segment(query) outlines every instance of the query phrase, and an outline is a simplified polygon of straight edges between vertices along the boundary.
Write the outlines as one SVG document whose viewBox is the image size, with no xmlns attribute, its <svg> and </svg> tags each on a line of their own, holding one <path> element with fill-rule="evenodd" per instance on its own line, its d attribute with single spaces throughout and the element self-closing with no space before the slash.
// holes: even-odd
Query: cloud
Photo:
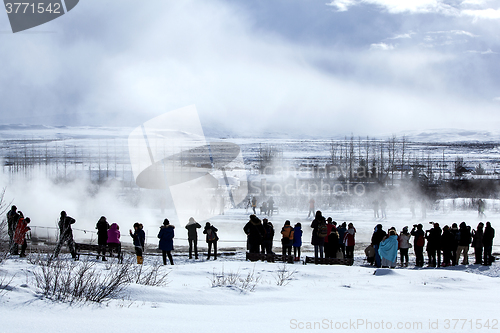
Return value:
<svg viewBox="0 0 500 333">
<path fill-rule="evenodd" d="M 391 44 L 381 43 L 377 43 L 375 44 L 371 44 L 369 49 L 374 50 L 389 51 L 394 49 L 395 47 L 395 46 Z"/>
<path fill-rule="evenodd" d="M 374 5 L 382 8 L 393 14 L 406 13 L 443 13 L 449 15 L 457 11 L 456 9 L 440 0 L 407 0 L 403 1 L 399 0 L 360 0 L 354 1 L 338 0 L 334 0 L 328 5 L 335 7 L 340 11 L 347 11 L 349 7 L 350 7 L 362 4 Z"/>
<path fill-rule="evenodd" d="M 210 0 L 202 3 L 192 0 L 177 2 L 161 2 L 137 8 L 133 0 L 122 0 L 116 9 L 111 2 L 103 2 L 98 12 L 91 2 L 83 2 L 65 17 L 47 24 L 35 31 L 55 31 L 51 34 L 1 35 L 3 46 L 0 56 L 4 69 L 0 78 L 0 107 L 4 112 L 3 122 L 79 125 L 136 126 L 153 117 L 187 105 L 196 104 L 203 125 L 237 134 L 255 134 L 269 131 L 296 134 L 373 134 L 400 129 L 428 128 L 429 118 L 437 122 L 463 124 L 473 110 L 481 108 L 480 113 L 491 113 L 490 117 L 477 117 L 464 125 L 481 127 L 498 125 L 497 116 L 491 100 L 491 91 L 497 91 L 498 83 L 488 81 L 489 75 L 496 78 L 488 64 L 467 54 L 471 59 L 460 58 L 464 51 L 427 49 L 414 45 L 422 34 L 408 24 L 407 33 L 390 21 L 392 15 L 369 17 L 373 12 L 363 12 L 351 18 L 354 22 L 366 22 L 355 34 L 341 24 L 329 26 L 346 13 L 327 12 L 333 17 L 318 21 L 319 28 L 330 40 L 305 26 L 300 28 L 307 32 L 307 42 L 288 39 L 276 28 L 270 28 L 259 21 L 259 15 L 232 1 Z M 389 43 L 386 36 L 397 36 L 409 33 L 413 38 L 398 38 L 398 44 Z M 277 26 L 297 29 L 296 21 L 278 21 Z M 447 31 L 448 25 L 437 26 L 425 31 Z M 353 44 L 341 45 L 335 36 L 342 36 Z M 474 89 L 487 92 L 486 97 L 470 93 Z M 316 9 L 311 12 L 299 13 L 307 17 L 316 17 Z M 472 31 L 457 25 L 456 31 Z M 114 10 L 116 14 L 110 17 L 106 14 Z M 481 119 L 492 119 L 485 125 Z"/>
<path fill-rule="evenodd" d="M 473 10 L 469 9 L 461 11 L 461 14 L 465 16 L 469 16 L 474 18 L 475 20 L 482 19 L 492 19 L 497 20 L 495 19 L 500 19 L 500 9 L 496 9 L 488 8 L 487 9 Z"/>
<path fill-rule="evenodd" d="M 362 5 L 374 5 L 392 14 L 410 13 L 411 14 L 433 13 L 448 16 L 458 16 L 473 17 L 475 20 L 480 19 L 500 19 L 500 9 L 496 8 L 488 8 L 488 2 L 480 0 L 470 0 L 459 3 L 452 4 L 448 3 L 443 0 L 407 0 L 403 1 L 399 0 L 333 0 L 328 5 L 335 7 L 339 11 L 348 11 L 350 7 Z"/>
</svg>

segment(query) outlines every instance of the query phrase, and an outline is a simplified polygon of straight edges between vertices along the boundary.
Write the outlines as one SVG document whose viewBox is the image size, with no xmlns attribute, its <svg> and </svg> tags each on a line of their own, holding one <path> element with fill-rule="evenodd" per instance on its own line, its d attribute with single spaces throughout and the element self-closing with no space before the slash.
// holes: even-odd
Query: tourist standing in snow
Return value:
<svg viewBox="0 0 500 333">
<path fill-rule="evenodd" d="M 117 223 L 112 223 L 109 228 L 107 232 L 108 236 L 107 242 L 107 246 L 111 257 L 113 255 L 113 251 L 116 250 L 117 253 L 117 257 L 120 258 L 121 256 L 121 244 L 120 239 L 121 233 L 120 235 L 119 227 Z"/>
<path fill-rule="evenodd" d="M 425 232 L 423 231 L 423 227 L 422 223 L 417 225 L 413 225 L 413 230 L 412 228 L 411 234 L 414 238 L 414 250 L 416 258 L 416 266 L 419 267 L 423 267 L 424 263 L 423 253 L 423 249 L 425 244 Z"/>
<path fill-rule="evenodd" d="M 294 227 L 294 237 L 293 242 L 294 254 L 294 258 L 295 262 L 300 260 L 301 252 L 302 238 L 302 234 L 301 223 L 297 223 Z"/>
<path fill-rule="evenodd" d="M 378 250 L 381 261 L 381 267 L 386 267 L 395 268 L 397 263 L 398 238 L 395 230 L 391 229 L 388 235 L 385 239 L 380 242 Z"/>
<path fill-rule="evenodd" d="M 338 234 L 335 221 L 332 221 L 331 226 L 329 223 L 329 233 L 327 238 L 328 240 L 329 251 L 330 251 L 329 257 L 332 258 L 336 258 L 337 256 L 338 251 L 340 247 L 339 244 L 339 234 Z M 325 246 L 326 244 L 326 238 L 325 240 Z"/>
<path fill-rule="evenodd" d="M 264 233 L 263 237 L 261 253 L 273 254 L 272 248 L 275 231 L 273 226 L 271 222 L 269 222 L 267 218 L 263 218 L 263 225 Z"/>
<path fill-rule="evenodd" d="M 77 221 L 75 219 L 67 215 L 66 211 L 61 211 L 60 217 L 58 225 L 60 233 L 59 236 L 59 240 L 55 250 L 54 257 L 58 257 L 60 251 L 63 244 L 66 243 L 69 249 L 73 259 L 76 259 L 76 252 L 74 246 L 74 241 L 73 236 L 72 229 L 71 225 Z"/>
<path fill-rule="evenodd" d="M 486 222 L 486 226 L 483 235 L 484 256 L 483 265 L 491 265 L 493 259 L 492 256 L 492 247 L 493 241 L 495 234 L 495 230 L 491 227 L 491 223 L 490 222 Z"/>
<path fill-rule="evenodd" d="M 206 233 L 206 240 L 208 247 L 208 251 L 207 260 L 209 260 L 211 255 L 211 250 L 213 246 L 214 252 L 214 260 L 218 259 L 217 258 L 217 242 L 219 239 L 217 235 L 217 231 L 219 230 L 208 222 L 207 221 L 203 232 L 205 235 Z"/>
<path fill-rule="evenodd" d="M 14 235 L 20 216 L 15 205 L 13 205 L 10 210 L 7 214 L 8 229 L 9 243 L 9 250 L 12 255 L 17 255 L 18 253 L 18 246 L 19 245 L 14 242 Z"/>
<path fill-rule="evenodd" d="M 341 223 L 338 229 L 337 228 L 338 232 L 339 239 L 338 241 L 339 247 L 342 253 L 342 258 L 345 258 L 346 254 L 345 247 L 345 245 L 343 241 L 345 233 L 347 229 L 347 227 L 346 222 L 342 222 L 344 223 Z"/>
<path fill-rule="evenodd" d="M 309 207 L 308 218 L 312 215 L 316 214 L 314 213 L 315 209 L 315 201 L 312 197 L 309 201 Z"/>
<path fill-rule="evenodd" d="M 322 212 L 318 210 L 315 215 L 315 219 L 311 222 L 311 228 L 313 228 L 311 243 L 314 247 L 315 261 L 319 258 L 323 259 L 324 255 L 324 240 L 327 235 L 327 226 L 325 218 L 322 216 Z M 319 252 L 319 257 L 317 256 Z"/>
<path fill-rule="evenodd" d="M 481 221 L 477 226 L 477 230 L 473 230 L 472 233 L 472 246 L 474 247 L 475 257 L 475 264 L 477 265 L 481 265 L 482 263 L 483 241 L 483 229 L 484 225 Z"/>
<path fill-rule="evenodd" d="M 451 233 L 453 237 L 452 244 L 452 248 L 451 265 L 454 266 L 457 264 L 457 249 L 458 245 L 459 231 L 457 223 L 453 223 L 451 228 L 450 229 L 450 233 Z"/>
<path fill-rule="evenodd" d="M 371 244 L 373 245 L 375 252 L 375 263 L 376 267 L 381 267 L 381 259 L 378 251 L 380 242 L 385 238 L 387 234 L 386 233 L 383 229 L 383 226 L 379 223 L 375 228 L 374 232 L 371 239 Z"/>
<path fill-rule="evenodd" d="M 453 247 L 455 242 L 454 240 L 454 236 L 451 231 L 449 227 L 448 225 L 444 226 L 443 231 L 441 237 L 441 243 L 440 241 L 442 251 L 443 253 L 443 261 L 442 266 L 445 267 L 449 266 L 453 263 L 452 262 L 451 263 Z"/>
<path fill-rule="evenodd" d="M 26 257 L 25 252 L 27 247 L 26 234 L 30 229 L 27 225 L 31 222 L 29 217 L 24 218 L 23 219 L 22 214 L 18 214 L 21 216 L 18 220 L 18 222 L 17 226 L 15 230 L 14 238 L 14 242 L 18 245 L 22 246 L 21 247 L 20 257 Z"/>
<path fill-rule="evenodd" d="M 189 221 L 185 227 L 186 228 L 188 232 L 189 254 L 189 259 L 192 259 L 192 255 L 193 249 L 194 248 L 195 259 L 198 259 L 197 238 L 198 240 L 197 229 L 202 227 L 201 226 L 198 222 L 197 223 L 193 217 L 190 217 Z"/>
<path fill-rule="evenodd" d="M 478 217 L 485 217 L 484 210 L 485 212 L 485 204 L 483 200 L 481 199 L 479 199 L 478 204 Z"/>
<path fill-rule="evenodd" d="M 257 200 L 256 196 L 253 196 L 252 201 L 252 205 L 253 213 L 256 214 Z"/>
<path fill-rule="evenodd" d="M 255 215 L 252 214 L 248 223 L 244 226 L 243 230 L 248 237 L 249 253 L 260 253 L 260 247 L 262 243 L 263 237 L 265 232 L 260 219 Z"/>
<path fill-rule="evenodd" d="M 346 259 L 354 259 L 354 255 L 355 237 L 356 230 L 353 225 L 353 223 L 348 223 L 348 228 L 344 235 L 344 239 L 343 241 L 346 247 Z"/>
<path fill-rule="evenodd" d="M 271 196 L 267 202 L 268 206 L 268 214 L 269 216 L 273 216 L 274 202 L 274 200 L 272 196 Z"/>
<path fill-rule="evenodd" d="M 324 240 L 324 252 L 325 258 L 331 258 L 332 256 L 332 252 L 331 247 L 332 249 L 332 245 L 329 241 L 329 236 L 333 227 L 333 221 L 331 217 L 329 217 L 326 219 L 327 225 L 327 235 Z"/>
<path fill-rule="evenodd" d="M 143 264 L 143 254 L 145 243 L 145 233 L 143 230 L 142 224 L 141 224 L 137 222 L 133 224 L 134 230 L 134 232 L 131 231 L 133 230 L 129 230 L 129 233 L 133 240 L 133 243 L 137 259 L 137 264 Z"/>
<path fill-rule="evenodd" d="M 457 258 L 456 260 L 458 265 L 458 263 L 461 255 L 463 252 L 463 260 L 461 264 L 466 265 L 468 265 L 468 254 L 469 248 L 471 241 L 471 237 L 470 226 L 467 226 L 465 222 L 461 222 L 460 225 L 458 237 Z"/>
<path fill-rule="evenodd" d="M 408 231 L 408 227 L 406 226 L 405 226 L 398 237 L 401 265 L 403 267 L 408 267 L 409 257 L 408 253 L 409 253 L 411 235 Z"/>
<path fill-rule="evenodd" d="M 428 267 L 439 267 L 441 264 L 441 243 L 440 245 L 441 235 L 442 231 L 438 223 L 430 222 L 434 227 L 426 231 L 427 248 L 428 258 Z"/>
<path fill-rule="evenodd" d="M 282 250 L 283 258 L 287 255 L 291 256 L 291 250 L 293 245 L 294 233 L 294 229 L 291 227 L 289 219 L 285 221 L 284 225 L 281 230 L 282 240 L 281 238 L 282 246 Z M 285 258 L 282 259 L 286 262 Z"/>
<path fill-rule="evenodd" d="M 163 225 L 161 227 L 158 235 L 159 241 L 159 247 L 162 252 L 163 265 L 167 265 L 166 257 L 168 256 L 171 265 L 175 265 L 174 264 L 172 256 L 171 251 L 173 251 L 173 244 L 174 232 L 175 226 L 171 225 L 170 224 L 168 219 L 164 219 Z"/>
<path fill-rule="evenodd" d="M 376 219 L 380 217 L 379 214 L 379 201 L 377 200 L 375 200 L 372 202 L 374 214 L 374 219 Z"/>
<path fill-rule="evenodd" d="M 385 219 L 387 218 L 386 213 L 387 204 L 385 200 L 386 199 L 382 199 L 380 203 L 381 218 Z"/>
<path fill-rule="evenodd" d="M 105 258 L 106 252 L 107 241 L 108 237 L 107 232 L 109 228 L 109 224 L 107 221 L 105 216 L 101 216 L 101 217 L 97 223 L 95 228 L 99 231 L 97 231 L 98 237 L 98 242 L 97 259 L 99 259 L 99 255 L 102 251 L 102 260 L 106 262 L 106 256 Z"/>
</svg>

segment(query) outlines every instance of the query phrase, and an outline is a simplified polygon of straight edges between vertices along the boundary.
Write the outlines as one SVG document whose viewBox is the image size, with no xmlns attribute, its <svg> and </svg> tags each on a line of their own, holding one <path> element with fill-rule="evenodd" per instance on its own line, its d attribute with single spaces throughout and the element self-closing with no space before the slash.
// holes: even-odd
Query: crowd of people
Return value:
<svg viewBox="0 0 500 333">
<path fill-rule="evenodd" d="M 7 224 L 9 240 L 9 252 L 14 255 L 26 256 L 25 252 L 27 247 L 26 234 L 30 229 L 27 225 L 31 222 L 29 217 L 24 217 L 22 212 L 14 205 L 7 213 Z M 107 251 L 111 257 L 116 253 L 119 258 L 121 254 L 121 235 L 119 225 L 116 223 L 109 224 L 105 216 L 101 216 L 96 224 L 97 234 L 97 259 L 101 258 L 106 261 L 106 255 Z M 65 211 L 61 211 L 58 223 L 59 235 L 53 256 L 57 258 L 64 244 L 66 244 L 73 259 L 76 259 L 77 255 L 75 248 L 72 225 L 77 221 L 68 215 Z M 162 252 L 163 265 L 167 265 L 167 256 L 171 265 L 174 265 L 172 254 L 173 248 L 173 240 L 175 236 L 174 230 L 175 226 L 171 225 L 168 219 L 164 219 L 163 223 L 158 234 L 159 243 L 158 247 Z M 143 264 L 143 255 L 145 244 L 145 234 L 142 223 L 136 222 L 129 231 L 130 236 L 132 239 L 137 260 L 137 264 Z M 212 247 L 213 249 L 213 257 L 217 260 L 217 242 L 219 239 L 217 235 L 218 229 L 209 223 L 211 222 L 206 222 L 203 232 L 206 236 L 206 241 L 208 245 L 208 252 L 207 261 L 212 255 Z M 202 226 L 193 219 L 195 218 L 190 218 L 189 223 L 185 226 L 188 231 L 189 253 L 189 259 L 192 259 L 192 253 L 194 249 L 195 259 L 198 259 L 197 239 L 198 241 L 197 229 Z M 22 248 L 19 254 L 19 245 Z"/>
<path fill-rule="evenodd" d="M 315 259 L 322 258 L 336 258 L 340 257 L 348 259 L 354 259 L 354 254 L 355 238 L 356 230 L 351 222 L 347 226 L 346 221 L 337 227 L 337 223 L 330 217 L 324 218 L 321 211 L 317 210 L 315 214 L 315 217 L 310 226 L 312 229 L 311 243 L 314 247 L 314 255 Z M 275 254 L 272 250 L 272 245 L 275 233 L 274 227 L 270 221 L 266 218 L 261 221 L 255 214 L 251 214 L 248 222 L 243 229 L 247 237 L 247 248 L 250 253 Z M 299 261 L 301 256 L 302 238 L 303 231 L 301 223 L 296 223 L 293 228 L 290 221 L 286 220 L 281 230 L 281 234 L 282 254 L 291 256 L 291 250 L 294 249 L 294 260 Z"/>
<path fill-rule="evenodd" d="M 492 265 L 492 248 L 495 232 L 490 222 L 480 222 L 474 230 L 464 222 L 440 228 L 439 223 L 430 222 L 430 228 L 424 231 L 423 224 L 414 224 L 411 232 L 406 225 L 398 235 L 396 228 L 391 226 L 386 232 L 381 224 L 377 224 L 372 235 L 370 244 L 365 250 L 368 262 L 377 267 L 396 267 L 399 250 L 401 267 L 409 267 L 409 249 L 413 247 L 415 256 L 415 266 L 424 267 L 424 247 L 427 254 L 427 266 L 432 267 L 444 267 L 458 265 L 462 256 L 461 264 L 469 265 L 468 256 L 470 247 L 474 248 L 475 264 Z M 331 258 L 354 259 L 354 249 L 356 242 L 356 230 L 353 224 L 344 222 L 338 225 L 331 217 L 325 218 L 319 209 L 315 214 L 310 226 L 311 230 L 311 243 L 314 248 L 314 258 Z M 273 254 L 274 226 L 267 218 L 260 219 L 256 214 L 252 214 L 243 229 L 247 237 L 247 250 L 251 253 Z M 27 247 L 26 234 L 29 230 L 30 218 L 25 216 L 13 205 L 7 216 L 10 254 L 24 256 Z M 121 255 L 120 229 L 117 223 L 108 223 L 105 216 L 101 216 L 96 225 L 98 240 L 97 258 L 106 261 L 106 253 Z M 281 230 L 282 256 L 293 256 L 294 261 L 299 261 L 301 257 L 302 237 L 303 233 L 301 222 L 297 223 L 292 227 L 291 222 L 286 219 Z M 58 222 L 59 238 L 54 251 L 54 257 L 58 256 L 65 243 L 74 259 L 76 255 L 72 227 L 76 220 L 62 211 Z M 165 218 L 158 234 L 159 248 L 162 252 L 163 264 L 174 264 L 172 254 L 175 227 Z M 145 241 L 145 234 L 142 223 L 136 222 L 128 232 L 132 239 L 138 264 L 142 264 Z M 189 259 L 198 259 L 198 229 L 203 227 L 191 217 L 186 225 L 189 248 Z M 218 229 L 207 221 L 203 230 L 208 248 L 207 261 L 211 258 L 213 249 L 213 258 L 217 260 Z"/>
<path fill-rule="evenodd" d="M 412 246 L 410 240 L 412 236 L 415 256 L 415 266 L 424 267 L 424 247 L 427 254 L 427 267 L 441 267 L 454 266 L 460 264 L 465 265 L 469 264 L 468 256 L 470 247 L 474 248 L 475 260 L 474 265 L 491 265 L 493 260 L 492 253 L 492 248 L 495 232 L 490 222 L 486 222 L 486 226 L 480 221 L 476 229 L 471 229 L 465 222 L 461 222 L 459 226 L 454 222 L 450 228 L 447 224 L 441 230 L 439 223 L 429 222 L 432 227 L 424 231 L 423 224 L 415 224 L 410 232 L 407 226 L 403 228 L 398 236 L 396 228 L 392 227 L 386 232 L 381 224 L 376 225 L 373 233 L 370 246 L 365 251 L 369 262 L 379 267 L 396 267 L 398 250 L 400 254 L 400 265 L 407 267 L 409 259 L 409 250 Z"/>
</svg>

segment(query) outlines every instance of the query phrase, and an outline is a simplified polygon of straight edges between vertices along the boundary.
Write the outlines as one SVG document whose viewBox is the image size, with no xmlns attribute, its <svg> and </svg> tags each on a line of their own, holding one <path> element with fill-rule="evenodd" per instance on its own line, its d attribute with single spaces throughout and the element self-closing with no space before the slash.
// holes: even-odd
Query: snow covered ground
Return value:
<svg viewBox="0 0 500 333">
<path fill-rule="evenodd" d="M 175 265 L 162 267 L 162 271 L 169 272 L 166 285 L 157 287 L 131 284 L 118 296 L 103 304 L 74 304 L 60 303 L 42 298 L 31 274 L 37 268 L 25 259 L 9 258 L 0 265 L 0 276 L 14 277 L 10 285 L 0 298 L 0 332 L 137 332 L 152 332 L 161 331 L 184 332 L 202 331 L 211 332 L 281 332 L 334 330 L 356 332 L 396 330 L 411 332 L 447 331 L 454 332 L 479 332 L 499 329 L 498 301 L 500 297 L 500 266 L 498 262 L 489 267 L 473 265 L 448 268 L 417 268 L 377 269 L 365 265 L 362 252 L 364 245 L 357 246 L 355 265 L 351 267 L 341 266 L 289 265 L 261 262 L 248 262 L 244 260 L 244 235 L 241 230 L 247 217 L 244 210 L 232 210 L 210 221 L 219 228 L 223 255 L 216 261 L 206 261 L 204 255 L 198 260 L 188 260 L 183 249 L 185 242 L 184 227 L 177 226 Z M 371 217 L 372 211 L 356 210 L 324 213 L 338 221 L 353 222 L 358 230 L 357 244 L 367 244 L 374 225 L 380 222 L 387 228 L 391 226 L 398 228 L 415 223 L 407 210 L 392 208 L 388 213 L 388 220 L 374 221 Z M 478 221 L 476 211 L 446 211 L 441 209 L 429 212 L 426 220 L 439 222 L 443 225 L 464 220 L 474 227 Z M 226 277 L 232 273 L 244 278 L 249 274 L 258 280 L 253 291 L 242 289 L 238 285 L 213 287 L 213 275 L 222 276 L 222 271 Z M 310 230 L 305 212 L 280 213 L 271 219 L 278 232 L 284 220 L 301 221 L 304 227 L 305 254 L 311 255 L 309 246 Z M 498 229 L 499 213 L 487 212 L 494 228 Z M 280 271 L 291 276 L 286 285 L 278 286 Z M 161 258 L 149 254 L 144 263 L 148 267 Z M 97 269 L 105 270 L 107 265 L 96 261 Z M 200 241 L 201 251 L 206 251 L 205 243 Z"/>
</svg>

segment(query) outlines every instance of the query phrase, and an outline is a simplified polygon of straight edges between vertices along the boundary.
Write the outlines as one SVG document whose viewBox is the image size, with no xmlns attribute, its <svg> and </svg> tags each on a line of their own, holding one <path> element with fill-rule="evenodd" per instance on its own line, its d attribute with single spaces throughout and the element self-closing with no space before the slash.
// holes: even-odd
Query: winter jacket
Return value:
<svg viewBox="0 0 500 333">
<path fill-rule="evenodd" d="M 355 237 L 356 229 L 354 228 L 349 228 L 344 235 L 344 238 L 343 243 L 347 246 L 354 246 L 355 244 Z"/>
<path fill-rule="evenodd" d="M 466 226 L 465 223 L 462 222 L 460 225 L 458 237 L 458 245 L 461 246 L 469 246 L 471 242 L 471 237 L 470 226 Z"/>
<path fill-rule="evenodd" d="M 100 219 L 97 223 L 96 226 L 97 231 L 98 230 L 97 235 L 98 233 L 98 243 L 101 245 L 105 245 L 107 242 L 107 237 L 108 239 L 107 232 L 109 228 L 110 227 L 108 222 L 104 219 Z"/>
<path fill-rule="evenodd" d="M 374 245 L 378 245 L 384 238 L 387 234 L 382 228 L 382 224 L 381 226 L 380 224 L 376 226 L 376 229 L 373 234 L 371 239 L 371 243 Z"/>
<path fill-rule="evenodd" d="M 449 230 L 443 230 L 443 232 L 441 236 L 441 240 L 440 245 L 441 243 L 441 249 L 444 251 L 453 251 L 454 247 L 455 241 L 453 233 Z"/>
<path fill-rule="evenodd" d="M 402 249 L 408 249 L 410 246 L 410 241 L 411 235 L 408 233 L 404 234 L 406 233 L 401 232 L 398 238 L 399 248 Z"/>
<path fill-rule="evenodd" d="M 340 242 L 339 239 L 339 235 L 335 226 L 333 224 L 332 227 L 328 236 L 328 243 L 332 244 L 334 246 Z"/>
<path fill-rule="evenodd" d="M 302 245 L 302 232 L 303 234 L 301 227 L 295 227 L 294 230 L 293 246 L 296 247 L 301 247 Z"/>
<path fill-rule="evenodd" d="M 275 231 L 272 224 L 269 222 L 263 224 L 264 234 L 263 239 L 268 241 L 272 241 L 274 237 Z"/>
<path fill-rule="evenodd" d="M 429 230 L 428 231 L 426 235 L 427 243 L 427 249 L 430 250 L 437 250 L 441 248 L 440 244 L 441 234 L 442 232 L 440 227 L 434 227 Z"/>
<path fill-rule="evenodd" d="M 9 235 L 13 235 L 17 226 L 20 216 L 17 212 L 17 211 L 10 210 L 7 214 L 8 228 Z"/>
<path fill-rule="evenodd" d="M 120 231 L 118 230 L 118 226 L 116 223 L 112 223 L 110 227 L 107 232 L 108 237 L 107 242 L 108 244 L 112 243 L 113 244 L 120 244 Z"/>
<path fill-rule="evenodd" d="M 338 242 L 339 244 L 343 244 L 343 241 L 345 233 L 347 229 L 344 227 L 340 226 L 337 228 L 338 234 Z"/>
<path fill-rule="evenodd" d="M 450 231 L 453 237 L 452 246 L 452 250 L 456 250 L 458 245 L 459 231 L 459 229 L 457 228 L 451 228 Z"/>
<path fill-rule="evenodd" d="M 493 242 L 493 239 L 495 235 L 495 230 L 491 227 L 486 226 L 484 230 L 483 237 L 483 245 L 486 247 L 492 246 Z"/>
<path fill-rule="evenodd" d="M 64 216 L 66 217 L 61 217 L 58 224 L 60 232 L 60 239 L 68 238 L 72 238 L 73 236 L 72 231 L 71 224 L 73 224 L 77 221 L 75 219 L 69 216 Z"/>
<path fill-rule="evenodd" d="M 133 239 L 134 248 L 135 247 L 139 247 L 143 249 L 144 249 L 145 241 L 145 234 L 144 230 L 140 229 L 136 229 L 133 234 L 131 232 L 130 234 Z"/>
<path fill-rule="evenodd" d="M 262 242 L 265 232 L 262 224 L 261 223 L 260 219 L 256 218 L 252 219 L 245 225 L 243 229 L 246 234 L 247 234 L 249 243 L 252 244 L 256 245 L 260 245 Z"/>
<path fill-rule="evenodd" d="M 294 238 L 294 227 L 293 229 L 290 225 L 286 225 L 281 229 L 282 239 L 293 240 Z"/>
<path fill-rule="evenodd" d="M 423 247 L 425 243 L 425 234 L 423 230 L 421 229 L 415 229 L 415 228 L 411 231 L 411 235 L 414 236 L 414 246 L 416 247 L 420 246 L 418 244 L 420 239 L 422 239 L 422 244 L 421 246 Z"/>
<path fill-rule="evenodd" d="M 194 221 L 192 222 L 188 222 L 188 223 L 185 227 L 188 231 L 188 239 L 197 240 L 198 238 L 196 229 L 201 228 L 201 225 L 198 223 Z"/>
<path fill-rule="evenodd" d="M 31 229 L 27 226 L 28 224 L 24 218 L 20 218 L 19 217 L 17 226 L 15 230 L 14 238 L 14 242 L 17 244 L 22 245 L 24 242 L 26 233 Z"/>
<path fill-rule="evenodd" d="M 483 247 L 483 234 L 484 234 L 482 229 L 477 229 L 479 230 L 473 231 L 472 235 L 473 239 L 472 246 L 476 248 L 476 247 L 479 248 Z"/>
<path fill-rule="evenodd" d="M 314 245 L 318 245 L 323 246 L 324 244 L 324 238 L 326 237 L 319 237 L 318 234 L 318 227 L 320 223 L 326 224 L 326 221 L 324 217 L 321 217 L 321 220 L 314 219 L 311 224 L 311 228 L 313 228 L 312 236 L 311 240 L 311 244 Z"/>
<path fill-rule="evenodd" d="M 208 243 L 212 242 L 215 242 L 219 240 L 219 238 L 217 234 L 218 229 L 212 225 L 208 227 L 205 227 L 203 233 L 206 234 L 206 242 Z M 209 234 L 213 233 L 214 238 Z M 210 239 L 213 238 L 212 240 Z"/>
<path fill-rule="evenodd" d="M 396 235 L 392 235 L 387 238 L 379 243 L 379 247 L 378 251 L 381 258 L 384 258 L 392 262 L 396 262 L 397 258 L 398 244 L 398 240 Z"/>
<path fill-rule="evenodd" d="M 172 225 L 167 225 L 165 226 L 161 226 L 160 229 L 159 233 L 157 237 L 160 239 L 159 242 L 159 248 L 163 251 L 171 251 L 173 250 L 173 246 L 174 230 L 175 227 Z"/>
</svg>

